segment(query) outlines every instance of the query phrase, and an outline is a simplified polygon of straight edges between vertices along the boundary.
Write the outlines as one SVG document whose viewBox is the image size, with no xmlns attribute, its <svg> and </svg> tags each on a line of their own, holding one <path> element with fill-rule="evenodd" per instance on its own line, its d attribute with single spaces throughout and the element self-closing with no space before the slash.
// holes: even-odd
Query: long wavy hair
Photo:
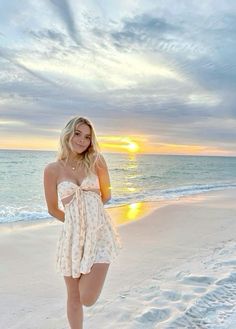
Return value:
<svg viewBox="0 0 236 329">
<path fill-rule="evenodd" d="M 63 129 L 60 136 L 59 149 L 57 157 L 57 160 L 63 160 L 66 164 L 72 151 L 71 142 L 72 138 L 74 135 L 77 125 L 84 124 L 89 125 L 91 132 L 91 137 L 90 144 L 86 150 L 82 153 L 77 155 L 77 159 L 79 164 L 83 166 L 86 174 L 92 173 L 90 172 L 95 172 L 95 165 L 96 161 L 100 158 L 100 148 L 97 139 L 94 127 L 92 123 L 88 118 L 84 117 L 76 116 L 69 120 L 69 121 Z"/>
</svg>

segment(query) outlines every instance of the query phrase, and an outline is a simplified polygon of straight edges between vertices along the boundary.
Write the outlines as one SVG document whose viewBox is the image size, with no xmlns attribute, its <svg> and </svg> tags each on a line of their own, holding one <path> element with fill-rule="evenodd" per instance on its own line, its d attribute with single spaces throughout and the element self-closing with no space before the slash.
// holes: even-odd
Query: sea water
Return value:
<svg viewBox="0 0 236 329">
<path fill-rule="evenodd" d="M 106 207 L 133 203 L 143 201 L 154 201 L 178 198 L 184 196 L 215 190 L 236 188 L 236 157 L 198 156 L 193 156 L 146 154 L 121 154 L 103 153 L 109 169 L 112 191 L 112 198 L 106 205 Z M 38 219 L 49 218 L 44 197 L 43 184 L 43 175 L 44 167 L 49 163 L 55 161 L 56 153 L 51 151 L 7 150 L 0 150 L 0 223 L 19 221 L 29 221 Z"/>
</svg>

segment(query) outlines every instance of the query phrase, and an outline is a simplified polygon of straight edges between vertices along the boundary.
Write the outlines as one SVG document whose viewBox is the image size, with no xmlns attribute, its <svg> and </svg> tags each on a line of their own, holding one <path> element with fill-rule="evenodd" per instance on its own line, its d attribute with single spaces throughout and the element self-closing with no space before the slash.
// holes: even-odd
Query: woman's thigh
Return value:
<svg viewBox="0 0 236 329">
<path fill-rule="evenodd" d="M 64 279 L 66 284 L 68 296 L 71 297 L 78 298 L 79 296 L 78 282 L 79 280 L 78 278 L 68 277 L 69 276 L 64 276 Z"/>
<path fill-rule="evenodd" d="M 95 303 L 101 292 L 106 276 L 108 269 L 110 264 L 104 263 L 94 263 L 89 274 L 82 274 L 79 280 L 79 291 L 82 304 L 89 306 Z"/>
</svg>

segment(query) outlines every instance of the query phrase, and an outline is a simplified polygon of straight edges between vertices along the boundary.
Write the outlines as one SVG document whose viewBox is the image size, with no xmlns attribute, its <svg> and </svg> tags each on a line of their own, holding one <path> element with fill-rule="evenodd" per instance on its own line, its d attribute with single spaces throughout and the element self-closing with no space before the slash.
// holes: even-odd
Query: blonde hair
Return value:
<svg viewBox="0 0 236 329">
<path fill-rule="evenodd" d="M 74 135 L 75 130 L 77 125 L 84 124 L 89 125 L 91 132 L 91 137 L 90 144 L 86 150 L 82 154 L 78 154 L 78 159 L 85 170 L 86 174 L 88 174 L 95 171 L 95 163 L 100 157 L 100 148 L 97 139 L 94 127 L 92 123 L 89 119 L 84 117 L 76 116 L 70 120 L 62 130 L 60 137 L 59 149 L 57 157 L 57 160 L 63 160 L 67 162 L 72 149 L 71 146 L 71 140 Z"/>
</svg>

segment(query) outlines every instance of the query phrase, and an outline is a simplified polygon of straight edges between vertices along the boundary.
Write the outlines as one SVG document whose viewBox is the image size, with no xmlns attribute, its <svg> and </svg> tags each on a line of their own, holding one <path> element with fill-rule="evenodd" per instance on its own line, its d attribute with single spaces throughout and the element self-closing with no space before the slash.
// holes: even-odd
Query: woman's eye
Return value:
<svg viewBox="0 0 236 329">
<path fill-rule="evenodd" d="M 80 136 L 82 134 L 79 132 L 75 132 L 74 135 L 76 136 Z M 85 138 L 90 140 L 91 138 L 88 136 L 85 137 Z"/>
</svg>

